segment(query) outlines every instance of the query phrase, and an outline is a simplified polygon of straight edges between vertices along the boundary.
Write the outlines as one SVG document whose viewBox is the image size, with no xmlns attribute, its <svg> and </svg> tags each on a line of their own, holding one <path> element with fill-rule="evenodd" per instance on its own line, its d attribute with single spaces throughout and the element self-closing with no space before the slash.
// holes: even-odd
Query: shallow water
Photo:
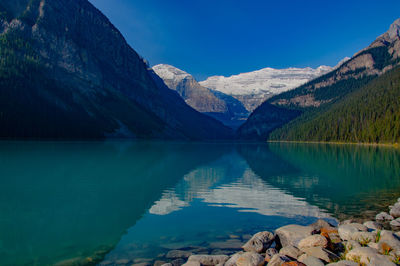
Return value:
<svg viewBox="0 0 400 266">
<path fill-rule="evenodd" d="M 384 209 L 400 195 L 400 158 L 398 150 L 380 147 L 322 145 L 302 144 L 222 144 L 142 142 L 0 142 L 0 265 L 22 265 L 27 264 L 46 265 L 59 262 L 74 263 L 92 263 L 102 259 L 104 264 L 117 261 L 133 263 L 173 259 L 165 257 L 169 250 L 177 249 L 205 253 L 234 252 L 252 234 L 261 230 L 272 230 L 290 223 L 308 224 L 320 217 L 334 222 L 336 218 L 343 219 L 353 216 L 367 218 Z"/>
</svg>

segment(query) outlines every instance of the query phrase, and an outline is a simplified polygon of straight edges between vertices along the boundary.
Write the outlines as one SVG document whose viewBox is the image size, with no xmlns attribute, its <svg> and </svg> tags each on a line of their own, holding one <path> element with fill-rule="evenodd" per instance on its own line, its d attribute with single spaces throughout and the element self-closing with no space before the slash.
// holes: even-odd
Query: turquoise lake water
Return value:
<svg viewBox="0 0 400 266">
<path fill-rule="evenodd" d="M 348 146 L 300 144 L 222 144 L 142 142 L 116 142 L 0 142 L 0 265 L 42 265 L 84 263 L 95 263 L 100 259 L 102 264 L 153 262 L 157 260 L 168 261 L 166 254 L 171 250 L 177 249 L 205 253 L 234 252 L 251 234 L 263 230 L 272 230 L 290 223 L 309 224 L 319 217 L 333 221 L 350 217 L 372 217 L 378 212 L 383 210 L 400 196 L 400 154 L 398 150 L 382 147 Z"/>
</svg>

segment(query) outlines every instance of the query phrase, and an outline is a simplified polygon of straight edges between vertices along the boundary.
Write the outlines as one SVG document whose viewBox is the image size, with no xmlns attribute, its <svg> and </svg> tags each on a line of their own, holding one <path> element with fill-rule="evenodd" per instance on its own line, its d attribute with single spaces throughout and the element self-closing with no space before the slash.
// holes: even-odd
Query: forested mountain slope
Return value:
<svg viewBox="0 0 400 266">
<path fill-rule="evenodd" d="M 349 94 L 362 88 L 374 79 L 396 67 L 400 62 L 400 18 L 391 25 L 389 31 L 377 38 L 372 44 L 355 55 L 349 60 L 333 71 L 310 82 L 298 88 L 275 96 L 268 100 L 255 110 L 244 125 L 238 131 L 238 137 L 244 139 L 254 139 L 265 140 L 269 138 L 271 132 L 282 127 L 287 124 L 286 129 L 292 125 L 305 123 L 312 120 L 319 115 L 319 113 L 324 112 L 334 104 L 341 101 Z M 292 120 L 296 120 L 289 124 Z"/>
<path fill-rule="evenodd" d="M 143 138 L 180 139 L 194 140 L 230 138 L 231 131 L 221 123 L 198 112 L 190 107 L 174 92 L 162 86 L 157 86 L 143 60 L 127 43 L 121 34 L 102 13 L 86 0 L 0 0 L 0 138 L 94 138 L 117 137 Z"/>
</svg>

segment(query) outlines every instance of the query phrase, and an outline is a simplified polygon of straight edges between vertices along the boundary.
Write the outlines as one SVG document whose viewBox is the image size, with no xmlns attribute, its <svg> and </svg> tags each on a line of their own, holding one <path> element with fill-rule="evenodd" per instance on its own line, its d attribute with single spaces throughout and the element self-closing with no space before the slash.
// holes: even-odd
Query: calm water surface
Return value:
<svg viewBox="0 0 400 266">
<path fill-rule="evenodd" d="M 0 265 L 40 265 L 85 263 L 89 264 L 99 262 L 103 264 L 153 262 L 157 260 L 169 261 L 168 251 L 177 249 L 210 254 L 234 252 L 252 234 L 261 230 L 272 230 L 290 223 L 309 224 L 319 217 L 333 221 L 350 217 L 371 217 L 400 196 L 400 154 L 398 150 L 388 148 L 349 146 L 295 144 L 198 144 L 147 142 L 117 142 L 0 142 Z"/>
</svg>

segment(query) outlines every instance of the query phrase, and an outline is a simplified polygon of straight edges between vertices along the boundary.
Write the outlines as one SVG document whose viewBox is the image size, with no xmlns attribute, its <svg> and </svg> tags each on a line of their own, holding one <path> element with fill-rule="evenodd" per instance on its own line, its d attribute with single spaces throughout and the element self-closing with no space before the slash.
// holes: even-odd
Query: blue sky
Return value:
<svg viewBox="0 0 400 266">
<path fill-rule="evenodd" d="M 101 10 L 122 33 L 133 48 L 153 65 L 161 63 L 171 64 L 192 74 L 199 80 L 214 75 L 223 75 L 227 76 L 268 67 L 280 68 L 328 65 L 332 66 L 346 56 L 351 56 L 356 52 L 370 44 L 376 37 L 388 30 L 391 23 L 400 16 L 400 0 L 394 0 L 274 0 L 247 0 L 243 1 L 233 0 L 89 0 Z"/>
</svg>

